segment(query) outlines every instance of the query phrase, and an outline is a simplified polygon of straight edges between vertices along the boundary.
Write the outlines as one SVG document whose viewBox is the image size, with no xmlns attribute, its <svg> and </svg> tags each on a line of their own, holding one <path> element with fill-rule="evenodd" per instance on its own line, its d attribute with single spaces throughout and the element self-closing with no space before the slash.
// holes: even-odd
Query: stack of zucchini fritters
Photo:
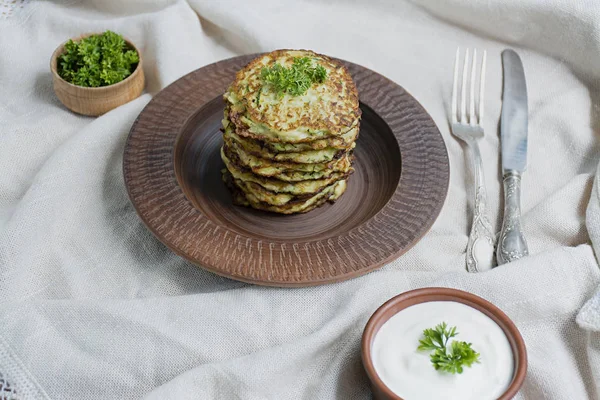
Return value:
<svg viewBox="0 0 600 400">
<path fill-rule="evenodd" d="M 235 203 L 273 212 L 287 214 L 307 212 L 329 201 L 334 201 L 345 191 L 347 179 L 352 172 L 352 153 L 359 130 L 360 112 L 357 90 L 346 68 L 329 58 L 309 51 L 279 50 L 255 59 L 240 71 L 224 96 L 226 104 L 223 126 L 224 145 L 221 150 L 221 156 L 226 166 L 222 176 L 232 191 Z"/>
</svg>

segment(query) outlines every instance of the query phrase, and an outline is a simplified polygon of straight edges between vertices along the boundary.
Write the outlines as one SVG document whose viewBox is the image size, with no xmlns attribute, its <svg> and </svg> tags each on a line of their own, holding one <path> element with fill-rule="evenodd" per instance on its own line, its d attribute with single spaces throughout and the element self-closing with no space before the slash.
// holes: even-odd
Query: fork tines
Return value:
<svg viewBox="0 0 600 400">
<path fill-rule="evenodd" d="M 477 56 L 477 50 L 473 49 L 473 58 L 471 66 L 469 93 L 469 112 L 467 121 L 467 113 L 466 104 L 467 98 L 466 94 L 469 71 L 469 49 L 466 49 L 464 58 L 460 99 L 460 113 L 457 112 L 458 81 L 460 54 L 460 48 L 457 48 L 456 55 L 452 96 L 452 124 L 457 123 L 475 125 L 480 125 L 483 119 L 484 109 L 484 94 L 486 61 L 486 51 L 484 50 L 480 65 L 479 85 L 478 116 L 475 115 L 475 87 Z"/>
</svg>

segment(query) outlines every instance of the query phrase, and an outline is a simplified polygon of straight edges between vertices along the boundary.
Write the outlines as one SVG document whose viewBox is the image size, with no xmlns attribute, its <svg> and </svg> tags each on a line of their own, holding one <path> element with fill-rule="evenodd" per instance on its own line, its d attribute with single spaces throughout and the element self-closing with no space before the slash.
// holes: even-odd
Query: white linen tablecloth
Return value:
<svg viewBox="0 0 600 400">
<path fill-rule="evenodd" d="M 133 0 L 61 1 L 0 0 L 0 382 L 10 382 L 19 399 L 210 399 L 366 399 L 371 395 L 360 361 L 359 344 L 365 322 L 380 304 L 398 293 L 423 286 L 447 286 L 471 291 L 495 303 L 513 319 L 526 339 L 530 365 L 519 399 L 598 399 L 600 394 L 600 297 L 590 301 L 575 321 L 584 303 L 593 296 L 600 281 L 598 266 L 587 227 L 598 252 L 600 248 L 598 187 L 594 188 L 586 227 L 586 214 L 599 154 L 600 3 L 593 1 L 550 0 L 276 1 Z M 449 151 L 451 176 L 448 199 L 433 229 L 408 253 L 376 272 L 342 283 L 313 288 L 283 289 L 258 287 L 224 279 L 196 267 L 170 252 L 147 231 L 128 200 L 121 171 L 123 146 L 131 124 L 154 94 L 187 72 L 223 58 L 279 48 L 307 48 L 364 65 L 393 79 L 419 100 L 437 123 Z M 464 256 L 470 225 L 472 191 L 470 166 L 462 145 L 450 134 L 447 119 L 456 46 L 488 50 L 485 137 L 481 142 L 491 214 L 495 230 L 501 229 L 501 192 L 498 126 L 501 107 L 501 50 L 510 46 L 522 56 L 529 92 L 529 168 L 523 179 L 523 224 L 532 257 L 477 275 L 465 273 Z M 96 119 L 75 115 L 64 108 L 54 96 L 48 62 L 53 51 L 65 38 L 110 29 L 129 37 L 143 52 L 147 94 Z"/>
</svg>

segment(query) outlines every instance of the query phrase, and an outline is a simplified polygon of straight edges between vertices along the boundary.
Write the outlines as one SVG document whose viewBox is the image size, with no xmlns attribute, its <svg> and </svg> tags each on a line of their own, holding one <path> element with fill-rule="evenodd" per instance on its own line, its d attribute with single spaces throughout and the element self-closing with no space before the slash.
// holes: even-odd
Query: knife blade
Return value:
<svg viewBox="0 0 600 400">
<path fill-rule="evenodd" d="M 517 53 L 512 50 L 506 50 L 502 52 L 502 60 L 504 72 L 503 102 L 502 106 L 501 123 L 501 131 L 502 165 L 504 170 L 515 170 L 519 172 L 525 172 L 527 161 L 528 106 L 527 103 L 527 91 L 523 66 L 520 58 Z"/>
<path fill-rule="evenodd" d="M 527 162 L 528 124 L 527 90 L 523 65 L 517 53 L 509 49 L 502 52 L 502 61 L 504 74 L 501 121 L 501 149 L 503 173 L 503 181 L 505 202 L 503 222 L 497 249 L 497 260 L 499 265 L 514 261 L 529 254 L 527 245 L 521 227 L 521 174 L 526 170 Z"/>
</svg>

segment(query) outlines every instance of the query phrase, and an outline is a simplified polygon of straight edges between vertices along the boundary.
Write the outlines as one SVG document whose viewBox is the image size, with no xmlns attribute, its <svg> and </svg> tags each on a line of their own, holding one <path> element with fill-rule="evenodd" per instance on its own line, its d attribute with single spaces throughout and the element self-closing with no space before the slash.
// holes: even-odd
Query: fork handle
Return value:
<svg viewBox="0 0 600 400">
<path fill-rule="evenodd" d="M 497 260 L 499 265 L 514 261 L 529 254 L 527 245 L 521 227 L 521 211 L 520 207 L 521 187 L 521 174 L 514 170 L 505 170 L 503 179 L 505 202 L 503 223 L 500 235 L 497 252 Z"/>
<path fill-rule="evenodd" d="M 475 180 L 475 190 L 474 213 L 472 226 L 468 241 L 466 258 L 467 268 L 468 272 L 478 272 L 491 269 L 493 266 L 495 236 L 492 230 L 491 224 L 487 215 L 487 197 L 483 169 L 483 165 L 478 144 L 472 140 L 469 146 L 471 150 Z"/>
</svg>

